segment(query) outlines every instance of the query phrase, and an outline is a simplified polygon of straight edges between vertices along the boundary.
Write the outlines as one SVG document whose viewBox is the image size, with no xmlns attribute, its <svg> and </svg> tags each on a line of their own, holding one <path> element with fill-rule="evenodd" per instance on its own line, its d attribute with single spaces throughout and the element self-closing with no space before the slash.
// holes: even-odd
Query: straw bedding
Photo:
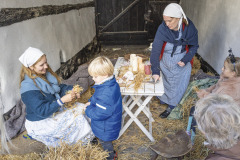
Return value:
<svg viewBox="0 0 240 160">
<path fill-rule="evenodd" d="M 55 149 L 51 148 L 42 154 L 31 153 L 24 155 L 4 155 L 0 156 L 0 159 L 29 160 L 29 159 L 34 160 L 43 159 L 50 160 L 60 159 L 65 160 L 69 159 L 74 160 L 98 160 L 105 159 L 108 153 L 103 151 L 100 145 L 92 145 L 90 144 L 83 146 L 80 141 L 79 143 L 70 146 L 62 143 L 61 147 Z M 151 155 L 151 151 L 148 146 L 153 144 L 138 127 L 134 122 L 118 140 L 114 141 L 114 145 L 115 149 L 118 153 L 118 160 L 129 160 L 150 159 Z M 190 109 L 194 103 L 196 99 L 188 99 L 184 104 L 182 109 L 183 111 L 183 119 L 179 120 L 172 120 L 162 119 L 157 116 L 166 109 L 167 105 L 160 105 L 159 100 L 154 97 L 150 104 L 150 109 L 153 115 L 155 122 L 153 122 L 153 136 L 156 141 L 160 139 L 170 133 L 174 133 L 181 129 L 185 130 L 187 126 L 188 118 Z M 204 159 L 208 154 L 208 149 L 203 146 L 204 137 L 197 131 L 197 133 L 193 150 L 183 157 L 181 158 L 186 160 L 199 159 Z M 93 88 L 89 88 L 81 97 L 78 101 L 85 104 L 94 92 Z M 148 119 L 143 113 L 139 113 L 138 117 L 145 127 L 148 128 Z M 194 64 L 192 73 L 196 73 L 200 67 L 200 63 L 195 57 Z M 165 159 L 159 156 L 158 159 Z M 136 110 L 136 106 L 133 110 Z M 126 120 L 127 122 L 128 116 Z"/>
</svg>

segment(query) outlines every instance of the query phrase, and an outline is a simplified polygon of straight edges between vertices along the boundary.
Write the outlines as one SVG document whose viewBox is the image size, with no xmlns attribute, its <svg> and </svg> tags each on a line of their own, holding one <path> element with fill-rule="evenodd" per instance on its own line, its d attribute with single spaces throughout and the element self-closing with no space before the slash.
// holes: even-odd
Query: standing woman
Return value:
<svg viewBox="0 0 240 160">
<path fill-rule="evenodd" d="M 176 106 L 179 103 L 185 92 L 189 83 L 191 72 L 192 67 L 190 62 L 197 51 L 198 47 L 198 32 L 191 20 L 187 18 L 185 14 L 180 5 L 174 3 L 170 3 L 165 9 L 163 13 L 163 20 L 164 20 L 158 29 L 154 39 L 153 46 L 150 58 L 153 78 L 156 82 L 159 79 L 161 70 L 163 81 L 165 94 L 159 98 L 161 104 L 167 104 L 168 108 L 164 112 L 159 115 L 162 118 L 166 118 Z"/>
<path fill-rule="evenodd" d="M 87 142 L 93 138 L 93 134 L 90 126 L 87 120 L 82 113 L 82 108 L 80 102 L 76 108 L 70 109 L 65 110 L 64 104 L 71 101 L 76 98 L 80 98 L 80 93 L 73 92 L 69 94 L 66 94 L 67 91 L 72 90 L 73 87 L 62 84 L 60 84 L 60 78 L 52 70 L 48 64 L 46 56 L 43 52 L 35 48 L 29 47 L 19 58 L 20 62 L 23 64 L 20 75 L 20 81 L 21 85 L 20 89 L 21 95 L 22 100 L 26 106 L 26 119 L 25 126 L 28 133 L 31 137 L 37 140 L 42 142 L 49 147 L 55 147 L 60 146 L 61 142 L 65 142 L 71 144 L 75 143 L 80 140 L 84 142 Z"/>
</svg>

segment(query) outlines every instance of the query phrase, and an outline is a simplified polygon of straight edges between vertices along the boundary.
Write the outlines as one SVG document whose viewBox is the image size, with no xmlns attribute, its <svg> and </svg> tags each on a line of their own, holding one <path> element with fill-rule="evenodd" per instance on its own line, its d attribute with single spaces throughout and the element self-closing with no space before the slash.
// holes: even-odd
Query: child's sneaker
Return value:
<svg viewBox="0 0 240 160">
<path fill-rule="evenodd" d="M 22 136 L 24 137 L 23 138 L 27 139 L 36 140 L 30 136 L 31 135 L 26 134 Z"/>
</svg>

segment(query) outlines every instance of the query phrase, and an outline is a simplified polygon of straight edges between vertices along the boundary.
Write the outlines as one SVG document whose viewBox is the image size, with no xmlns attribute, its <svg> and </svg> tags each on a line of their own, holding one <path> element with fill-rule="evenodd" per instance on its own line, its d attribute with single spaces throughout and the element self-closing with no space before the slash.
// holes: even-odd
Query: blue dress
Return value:
<svg viewBox="0 0 240 160">
<path fill-rule="evenodd" d="M 57 79 L 48 72 L 47 72 L 46 76 L 49 82 L 49 83 L 46 82 L 39 77 L 34 80 L 38 84 L 38 88 L 32 79 L 25 75 L 25 79 L 21 83 L 21 96 L 22 100 L 26 106 L 26 119 L 25 126 L 27 131 L 30 136 L 39 141 L 43 143 L 49 147 L 55 147 L 60 146 L 63 141 L 68 144 L 72 144 L 76 143 L 80 140 L 85 144 L 94 138 L 94 136 L 87 118 L 82 113 L 84 104 L 78 103 L 75 104 L 75 108 L 66 109 L 62 106 L 58 104 L 57 99 L 65 95 L 66 91 L 71 90 L 73 86 L 69 86 L 62 84 L 58 85 Z"/>
<path fill-rule="evenodd" d="M 175 106 L 179 103 L 185 92 L 189 83 L 191 72 L 191 64 L 189 63 L 197 51 L 198 47 L 198 34 L 197 30 L 191 21 L 188 18 L 189 25 L 185 27 L 184 31 L 181 26 L 179 31 L 173 31 L 168 28 L 164 22 L 160 25 L 156 34 L 154 41 L 150 59 L 151 63 L 152 74 L 160 75 L 160 71 L 161 71 L 163 79 L 164 88 L 164 92 L 163 96 L 159 97 L 161 101 L 165 102 L 169 105 Z M 159 58 L 164 42 L 166 42 L 166 44 L 163 55 L 163 56 L 160 62 Z M 185 67 L 180 67 L 177 63 L 181 61 L 185 63 Z M 187 44 L 189 48 L 189 51 L 186 55 L 186 51 L 185 47 Z"/>
</svg>

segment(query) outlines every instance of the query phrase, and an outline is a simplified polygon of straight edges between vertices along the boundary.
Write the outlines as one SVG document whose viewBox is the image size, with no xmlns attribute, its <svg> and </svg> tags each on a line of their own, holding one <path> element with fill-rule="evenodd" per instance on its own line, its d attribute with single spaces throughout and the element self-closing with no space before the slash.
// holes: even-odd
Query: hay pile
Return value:
<svg viewBox="0 0 240 160">
<path fill-rule="evenodd" d="M 195 56 L 193 58 L 193 62 L 191 74 L 192 75 L 196 74 L 201 67 L 201 64 L 199 59 Z"/>
<path fill-rule="evenodd" d="M 103 150 L 100 145 L 93 145 L 89 143 L 87 145 L 83 145 L 81 144 L 83 143 L 79 142 L 73 145 L 68 145 L 64 143 L 62 143 L 60 147 L 56 148 L 49 148 L 49 150 L 44 154 L 40 154 L 32 153 L 24 155 L 4 155 L 0 156 L 0 159 L 3 160 L 61 160 L 104 160 L 108 156 L 108 152 L 104 151 Z"/>
<path fill-rule="evenodd" d="M 81 142 L 80 142 L 73 145 L 68 145 L 64 143 L 59 147 L 55 149 L 51 148 L 43 154 L 39 154 L 33 153 L 22 155 L 0 155 L 0 159 L 3 160 L 43 160 L 41 159 L 48 160 L 60 160 L 58 159 L 67 160 L 103 160 L 107 157 L 108 153 L 102 150 L 101 146 L 99 145 L 91 145 L 90 143 L 84 146 L 83 146 Z M 76 100 L 81 103 L 85 103 L 89 101 L 88 100 L 92 95 L 94 93 L 94 89 L 90 88 L 87 91 L 82 94 L 81 95 L 80 99 Z"/>
<path fill-rule="evenodd" d="M 118 151 L 118 155 L 119 159 L 137 159 L 135 160 L 142 159 L 150 159 L 151 155 L 150 156 L 149 146 L 154 143 L 150 142 L 144 133 L 139 129 L 137 125 L 133 122 L 127 130 L 120 138 L 120 139 L 115 141 L 114 146 Z M 158 98 L 153 98 L 150 105 L 150 109 L 154 119 L 153 126 L 153 136 L 155 139 L 157 141 L 164 137 L 168 134 L 175 133 L 179 130 L 186 130 L 187 126 L 190 109 L 195 103 L 196 99 L 190 98 L 184 102 L 182 110 L 183 112 L 183 119 L 179 120 L 171 120 L 163 119 L 159 118 L 159 114 L 165 110 L 167 106 L 160 104 Z M 204 146 L 203 147 L 204 138 L 198 130 L 195 139 L 195 143 L 192 151 L 185 155 L 183 159 L 187 160 L 198 159 L 204 159 L 208 154 L 209 150 Z M 197 73 L 201 66 L 200 61 L 194 56 L 194 62 L 192 71 L 191 75 Z M 142 112 L 138 117 L 145 127 L 148 130 L 148 120 Z M 194 88 L 196 92 L 199 88 Z M 158 157 L 159 160 L 164 157 Z M 126 118 L 125 123 L 129 120 Z M 137 110 L 134 107 L 133 111 Z"/>
<path fill-rule="evenodd" d="M 21 155 L 0 155 L 0 159 L 3 160 L 39 160 L 43 159 L 41 155 L 34 153 L 29 153 L 31 154 Z"/>
<path fill-rule="evenodd" d="M 115 141 L 114 145 L 118 152 L 118 156 L 120 160 L 137 159 L 135 160 L 146 159 L 150 159 L 151 156 L 149 146 L 153 144 L 146 136 L 138 127 L 134 122 L 133 122 L 127 130 L 120 138 L 120 139 Z M 194 103 L 196 99 L 191 98 L 186 101 L 183 105 L 183 119 L 179 120 L 173 120 L 163 119 L 159 118 L 159 114 L 165 110 L 167 106 L 160 104 L 158 98 L 153 98 L 151 104 L 150 103 L 151 108 L 150 109 L 152 114 L 155 121 L 152 125 L 153 125 L 153 136 L 155 139 L 157 141 L 164 137 L 168 134 L 175 133 L 180 129 L 186 130 L 188 121 L 188 117 L 190 112 L 190 109 Z M 208 150 L 203 144 L 204 138 L 197 130 L 197 134 L 195 138 L 195 143 L 192 151 L 187 154 L 183 157 L 184 160 L 203 159 L 208 155 Z M 145 127 L 148 130 L 148 119 L 142 112 L 138 117 Z M 164 158 L 159 156 L 157 160 Z M 145 151 L 139 151 L 141 150 L 147 150 Z M 134 107 L 133 111 L 136 109 Z M 127 122 L 127 120 L 124 121 Z"/>
<path fill-rule="evenodd" d="M 74 91 L 76 93 L 80 93 L 84 90 L 83 89 L 80 85 L 74 85 L 73 88 L 73 90 L 70 90 L 66 92 L 66 94 L 70 94 Z M 72 101 L 64 104 L 64 107 L 69 108 L 67 109 L 74 108 L 76 107 L 75 102 L 76 102 L 80 101 L 77 99 L 75 99 Z"/>
<path fill-rule="evenodd" d="M 135 85 L 133 87 L 135 92 L 138 92 L 138 89 L 140 89 L 143 81 L 144 81 L 146 75 L 144 73 L 138 72 L 135 77 L 133 81 L 126 85 L 128 86 L 126 86 L 127 88 L 130 87 L 131 85 Z"/>
<path fill-rule="evenodd" d="M 80 141 L 79 143 L 72 145 L 68 145 L 64 143 L 61 144 L 61 147 L 55 148 L 50 148 L 49 150 L 44 157 L 45 160 L 60 160 L 58 159 L 67 160 L 101 160 L 105 159 L 108 155 L 108 152 L 104 151 L 103 150 L 99 145 L 92 145 L 89 143 L 86 145 L 82 145 L 82 143 Z"/>
<path fill-rule="evenodd" d="M 60 147 L 56 149 L 51 148 L 45 154 L 41 155 L 33 153 L 24 155 L 6 155 L 0 156 L 0 159 L 7 160 L 27 160 L 31 159 L 36 160 L 44 159 L 49 160 L 60 159 L 64 160 L 67 159 L 76 160 L 95 159 L 99 160 L 104 159 L 108 154 L 102 150 L 100 146 L 92 146 L 90 143 L 86 146 L 82 146 L 80 142 L 76 144 L 71 146 L 64 144 Z M 150 159 L 150 151 L 149 146 L 153 144 L 139 128 L 134 122 L 133 122 L 129 128 L 126 131 L 118 140 L 114 141 L 114 147 L 118 154 L 118 160 L 141 160 Z M 181 129 L 186 130 L 190 108 L 192 107 L 196 100 L 192 98 L 188 99 L 183 105 L 183 119 L 179 120 L 171 120 L 163 119 L 159 118 L 159 114 L 165 110 L 167 106 L 165 105 L 160 105 L 159 101 L 155 96 L 150 103 L 150 109 L 154 119 L 153 126 L 153 136 L 157 142 L 158 141 L 165 136 L 170 133 L 174 133 Z M 203 145 L 204 137 L 197 130 L 197 134 L 195 138 L 195 143 L 192 151 L 183 157 L 184 160 L 203 159 L 208 155 L 209 150 Z M 94 89 L 89 88 L 81 97 L 77 102 L 86 103 L 91 96 L 94 92 Z M 138 117 L 145 127 L 148 128 L 148 119 L 144 113 L 139 113 Z M 194 58 L 193 70 L 192 74 L 196 73 L 200 67 L 200 62 L 198 59 Z M 158 160 L 163 159 L 159 155 Z M 132 111 L 136 110 L 135 106 Z M 125 122 L 127 122 L 128 116 Z"/>
</svg>

